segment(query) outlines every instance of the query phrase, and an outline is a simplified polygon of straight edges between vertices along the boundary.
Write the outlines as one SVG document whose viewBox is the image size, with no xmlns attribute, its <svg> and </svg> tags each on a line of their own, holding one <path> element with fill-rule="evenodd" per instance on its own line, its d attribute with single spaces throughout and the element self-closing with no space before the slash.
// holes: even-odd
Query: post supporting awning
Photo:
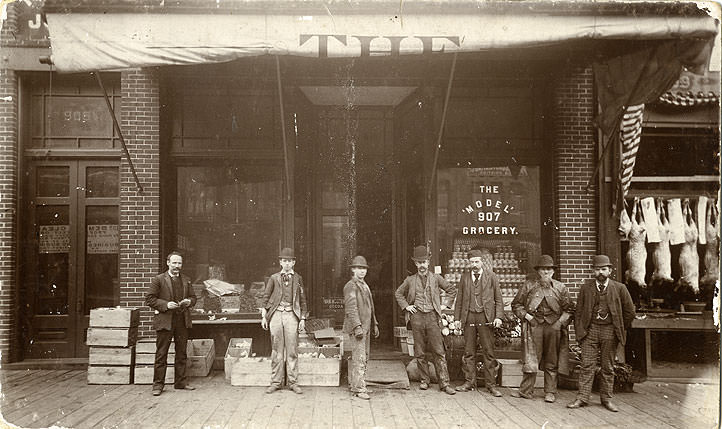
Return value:
<svg viewBox="0 0 722 429">
<path fill-rule="evenodd" d="M 709 16 L 647 16 L 605 15 L 481 13 L 464 15 L 444 13 L 442 8 L 432 12 L 409 14 L 394 17 L 385 14 L 359 13 L 304 15 L 270 13 L 265 14 L 135 13 L 48 13 L 47 18 L 52 50 L 52 61 L 60 72 L 108 70 L 167 65 L 181 65 L 224 62 L 244 57 L 264 55 L 289 55 L 320 58 L 394 56 L 450 52 L 480 52 L 503 48 L 519 48 L 541 46 L 577 40 L 615 40 L 711 39 L 717 32 L 716 20 Z"/>
</svg>

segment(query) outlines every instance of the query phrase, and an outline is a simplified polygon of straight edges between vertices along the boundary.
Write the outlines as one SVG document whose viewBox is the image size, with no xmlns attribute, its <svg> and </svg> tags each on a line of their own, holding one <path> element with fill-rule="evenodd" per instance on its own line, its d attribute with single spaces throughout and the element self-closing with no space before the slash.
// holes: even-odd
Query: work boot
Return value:
<svg viewBox="0 0 722 429">
<path fill-rule="evenodd" d="M 370 396 L 365 392 L 357 392 L 353 394 L 355 395 L 353 396 L 360 398 L 360 399 L 369 400 L 370 398 Z"/>
<path fill-rule="evenodd" d="M 461 385 L 456 387 L 455 390 L 461 392 L 466 392 L 474 390 L 474 386 L 472 382 L 466 381 Z"/>
<path fill-rule="evenodd" d="M 517 391 L 513 391 L 510 396 L 516 398 L 533 399 L 533 395 L 516 390 Z"/>
<path fill-rule="evenodd" d="M 455 395 L 456 391 L 454 389 L 447 385 L 442 388 L 441 391 L 449 395 Z"/>
<path fill-rule="evenodd" d="M 606 399 L 608 400 L 602 400 L 601 402 L 604 407 L 610 411 L 614 412 L 618 412 L 619 410 L 617 406 L 613 404 L 610 400 Z"/>
<path fill-rule="evenodd" d="M 567 405 L 567 408 L 573 408 L 571 409 L 584 407 L 588 405 L 587 402 L 583 401 L 580 399 L 576 399 L 575 401 Z"/>
<path fill-rule="evenodd" d="M 494 386 L 489 386 L 488 389 L 489 392 L 492 396 L 497 397 L 501 397 L 504 395 Z"/>
<path fill-rule="evenodd" d="M 549 403 L 554 403 L 556 399 L 554 393 L 546 393 L 544 400 Z"/>
<path fill-rule="evenodd" d="M 266 390 L 265 392 L 268 394 L 270 394 L 278 390 L 279 390 L 279 386 L 275 385 L 270 385 Z"/>
<path fill-rule="evenodd" d="M 422 390 L 427 390 L 429 388 L 429 384 L 425 382 L 421 382 L 419 386 L 419 389 Z"/>
<path fill-rule="evenodd" d="M 294 393 L 298 394 L 302 394 L 303 392 L 300 386 L 296 384 L 294 384 L 290 386 L 290 388 Z"/>
</svg>

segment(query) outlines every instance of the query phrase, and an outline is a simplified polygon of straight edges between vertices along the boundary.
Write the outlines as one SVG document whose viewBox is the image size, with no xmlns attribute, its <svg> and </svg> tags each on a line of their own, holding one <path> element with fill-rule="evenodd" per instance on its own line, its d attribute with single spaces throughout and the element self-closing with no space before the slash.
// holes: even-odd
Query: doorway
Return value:
<svg viewBox="0 0 722 429">
<path fill-rule="evenodd" d="M 25 358 L 67 358 L 88 356 L 88 349 L 85 344 L 90 308 L 117 306 L 119 298 L 119 162 L 115 160 L 73 160 L 29 160 L 25 168 L 26 186 L 24 192 L 27 216 L 23 217 L 22 256 L 22 276 L 23 282 L 22 299 L 23 341 Z"/>
</svg>

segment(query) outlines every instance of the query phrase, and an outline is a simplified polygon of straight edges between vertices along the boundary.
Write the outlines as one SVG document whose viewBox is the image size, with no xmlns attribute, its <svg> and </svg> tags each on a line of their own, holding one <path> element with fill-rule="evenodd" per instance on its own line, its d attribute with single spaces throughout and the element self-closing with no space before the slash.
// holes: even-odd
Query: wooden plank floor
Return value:
<svg viewBox="0 0 722 429">
<path fill-rule="evenodd" d="M 232 387 L 219 370 L 208 377 L 193 379 L 196 391 L 175 391 L 171 386 L 159 397 L 153 397 L 149 385 L 87 385 L 85 370 L 0 370 L 1 406 L 3 421 L 22 427 L 123 428 L 363 428 L 440 428 L 459 427 L 482 428 L 644 428 L 716 428 L 719 411 L 720 385 L 649 383 L 635 385 L 635 393 L 624 393 L 614 396 L 621 412 L 612 413 L 601 407 L 597 397 L 593 397 L 592 406 L 577 410 L 569 410 L 564 406 L 575 398 L 575 391 L 560 390 L 556 404 L 543 403 L 541 390 L 537 390 L 537 398 L 532 401 L 510 397 L 511 389 L 502 389 L 505 397 L 495 398 L 484 392 L 459 393 L 454 396 L 444 395 L 434 384 L 428 391 L 419 391 L 417 382 L 407 391 L 375 388 L 370 402 L 351 397 L 346 387 L 306 387 L 302 396 L 285 390 L 267 396 L 262 387 Z"/>
</svg>

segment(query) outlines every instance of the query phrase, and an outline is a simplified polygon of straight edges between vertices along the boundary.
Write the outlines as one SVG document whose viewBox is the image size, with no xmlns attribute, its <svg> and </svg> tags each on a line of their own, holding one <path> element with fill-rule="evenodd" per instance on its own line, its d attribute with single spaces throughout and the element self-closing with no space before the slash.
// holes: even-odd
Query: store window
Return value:
<svg viewBox="0 0 722 429">
<path fill-rule="evenodd" d="M 223 282 L 220 287 L 226 287 L 229 283 L 238 292 L 261 291 L 269 274 L 278 271 L 278 252 L 281 247 L 283 198 L 283 167 L 238 164 L 234 166 L 177 166 L 177 246 L 184 254 L 184 270 L 191 275 L 193 283 L 199 291 L 207 288 L 206 280 L 215 280 Z M 240 312 L 255 312 L 256 302 L 252 300 L 243 300 L 240 305 Z"/>
<path fill-rule="evenodd" d="M 439 169 L 437 185 L 438 192 L 437 205 L 437 235 L 441 252 L 440 261 L 445 278 L 453 282 L 458 282 L 463 272 L 468 271 L 468 252 L 473 249 L 487 249 L 492 256 L 487 262 L 498 276 L 501 283 L 502 295 L 510 301 L 531 271 L 534 262 L 541 255 L 540 188 L 540 167 L 527 165 L 512 169 L 508 167 L 462 168 L 451 168 Z"/>
</svg>

